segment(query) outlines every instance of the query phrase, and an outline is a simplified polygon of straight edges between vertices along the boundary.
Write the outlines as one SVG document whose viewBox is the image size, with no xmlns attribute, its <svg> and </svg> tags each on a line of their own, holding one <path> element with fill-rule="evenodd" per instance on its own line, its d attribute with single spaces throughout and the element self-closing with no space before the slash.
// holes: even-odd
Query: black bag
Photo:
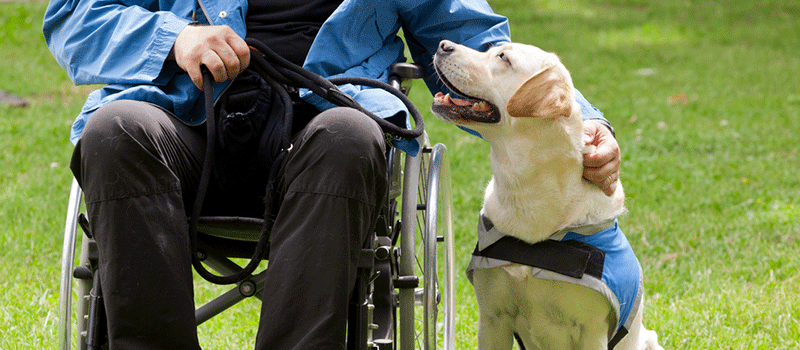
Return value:
<svg viewBox="0 0 800 350">
<path fill-rule="evenodd" d="M 247 70 L 239 75 L 222 94 L 216 107 L 212 100 L 213 90 L 211 73 L 204 68 L 204 80 L 207 138 L 206 155 L 189 226 L 189 231 L 193 265 L 200 276 L 214 284 L 231 284 L 243 280 L 255 270 L 268 248 L 269 236 L 278 206 L 273 205 L 275 201 L 281 201 L 277 186 L 283 165 L 291 146 L 291 131 L 294 113 L 291 100 L 285 87 L 273 81 L 267 82 L 260 74 Z M 197 228 L 200 211 L 213 171 L 222 189 L 227 191 L 244 190 L 264 191 L 264 226 L 250 262 L 240 272 L 223 276 L 214 275 L 203 266 L 197 252 Z"/>
<path fill-rule="evenodd" d="M 216 129 L 215 165 L 214 170 L 223 190 L 232 191 L 247 189 L 264 189 L 267 185 L 265 174 L 269 174 L 273 167 L 281 167 L 275 161 L 290 137 L 292 121 L 287 119 L 287 107 L 276 92 L 264 80 L 260 75 L 247 69 L 237 77 L 219 99 L 216 108 Z"/>
</svg>

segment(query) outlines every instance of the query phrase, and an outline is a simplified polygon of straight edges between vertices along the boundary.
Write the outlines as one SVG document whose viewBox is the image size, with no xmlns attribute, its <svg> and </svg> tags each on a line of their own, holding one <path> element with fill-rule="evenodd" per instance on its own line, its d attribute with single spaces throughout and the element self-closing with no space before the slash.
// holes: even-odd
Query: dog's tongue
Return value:
<svg viewBox="0 0 800 350">
<path fill-rule="evenodd" d="M 464 107 L 470 106 L 474 103 L 469 100 L 465 99 L 452 98 L 454 97 L 450 96 L 450 99 L 454 105 Z"/>
<path fill-rule="evenodd" d="M 463 107 L 482 112 L 488 111 L 490 108 L 485 101 L 479 101 L 467 99 L 461 99 L 450 96 L 450 94 L 444 94 L 440 92 L 437 92 L 434 97 L 435 102 L 447 105 L 454 105 L 459 107 Z"/>
</svg>

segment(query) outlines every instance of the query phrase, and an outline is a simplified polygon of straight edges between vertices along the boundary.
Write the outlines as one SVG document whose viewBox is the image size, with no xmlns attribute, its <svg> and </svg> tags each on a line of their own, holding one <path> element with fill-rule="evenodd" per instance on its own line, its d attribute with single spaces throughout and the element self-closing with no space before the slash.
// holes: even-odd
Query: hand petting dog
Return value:
<svg viewBox="0 0 800 350">
<path fill-rule="evenodd" d="M 601 189 L 607 196 L 611 196 L 615 192 L 621 163 L 620 149 L 618 144 L 610 129 L 605 125 L 595 120 L 586 120 L 584 123 L 584 140 L 587 145 L 594 146 L 594 152 L 584 154 L 584 168 L 583 177 Z"/>
</svg>

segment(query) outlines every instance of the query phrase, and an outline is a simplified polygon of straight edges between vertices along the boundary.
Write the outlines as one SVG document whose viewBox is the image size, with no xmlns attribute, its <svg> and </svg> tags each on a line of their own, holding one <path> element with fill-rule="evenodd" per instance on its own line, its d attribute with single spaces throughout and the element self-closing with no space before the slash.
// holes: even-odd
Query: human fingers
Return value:
<svg viewBox="0 0 800 350">
<path fill-rule="evenodd" d="M 187 72 L 195 85 L 202 90 L 202 75 L 199 66 L 206 66 L 212 74 L 215 81 L 222 82 L 236 76 L 249 65 L 249 50 L 244 41 L 228 26 L 203 26 L 189 25 L 178 36 L 171 51 L 171 55 L 179 66 Z"/>
<path fill-rule="evenodd" d="M 584 155 L 584 178 L 600 188 L 608 195 L 613 194 L 616 188 L 616 184 L 619 177 L 619 170 L 621 162 L 619 145 L 610 130 L 604 125 L 596 121 L 589 120 L 584 123 L 585 139 L 586 144 L 591 151 Z"/>
<path fill-rule="evenodd" d="M 612 195 L 616 189 L 617 181 L 619 178 L 619 160 L 618 158 L 607 163 L 603 167 L 594 168 L 584 167 L 584 172 L 583 177 L 591 183 L 599 188 L 607 195 Z"/>
<path fill-rule="evenodd" d="M 237 35 L 231 30 L 232 36 L 229 37 L 228 43 L 233 52 L 236 56 L 239 63 L 237 72 L 233 76 L 237 75 L 249 67 L 250 61 L 250 55 L 251 51 L 250 48 L 242 38 Z"/>
<path fill-rule="evenodd" d="M 587 146 L 591 146 L 592 152 L 584 154 L 584 165 L 588 167 L 600 167 L 611 161 L 615 158 L 619 158 L 620 152 L 619 146 L 610 129 L 604 125 L 594 120 L 588 120 L 584 122 L 584 141 Z"/>
<path fill-rule="evenodd" d="M 217 79 L 217 83 L 225 80 L 234 78 L 249 66 L 250 56 L 250 50 L 245 41 L 234 32 L 233 30 L 226 26 L 221 26 L 221 32 L 219 37 L 213 39 L 224 40 L 220 42 L 211 42 L 211 47 L 223 64 L 225 71 L 225 78 L 221 81 Z"/>
<path fill-rule="evenodd" d="M 198 89 L 203 90 L 203 79 L 201 69 L 199 64 L 197 65 L 187 65 L 186 67 L 182 67 L 188 74 L 190 78 L 194 84 Z"/>
<path fill-rule="evenodd" d="M 206 67 L 212 75 L 214 79 L 218 84 L 227 80 L 229 76 L 228 72 L 228 68 L 223 59 L 214 51 L 207 51 L 203 56 L 201 60 L 200 65 Z M 200 83 L 202 87 L 202 75 L 201 77 Z"/>
</svg>

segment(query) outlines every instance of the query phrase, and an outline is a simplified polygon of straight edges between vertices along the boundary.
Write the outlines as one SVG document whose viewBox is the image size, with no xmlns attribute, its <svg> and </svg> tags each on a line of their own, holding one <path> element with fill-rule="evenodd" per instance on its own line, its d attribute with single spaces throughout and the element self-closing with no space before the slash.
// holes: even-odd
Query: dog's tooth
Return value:
<svg viewBox="0 0 800 350">
<path fill-rule="evenodd" d="M 449 93 L 448 93 L 443 97 L 442 102 L 443 104 L 447 104 L 449 105 L 453 104 L 453 102 Z"/>
<path fill-rule="evenodd" d="M 480 101 L 476 103 L 470 108 L 474 111 L 481 112 L 485 112 L 491 109 L 490 108 L 490 107 L 486 101 Z"/>
<path fill-rule="evenodd" d="M 442 104 L 447 104 L 448 96 L 440 92 L 438 92 L 434 97 L 435 102 Z"/>
</svg>

